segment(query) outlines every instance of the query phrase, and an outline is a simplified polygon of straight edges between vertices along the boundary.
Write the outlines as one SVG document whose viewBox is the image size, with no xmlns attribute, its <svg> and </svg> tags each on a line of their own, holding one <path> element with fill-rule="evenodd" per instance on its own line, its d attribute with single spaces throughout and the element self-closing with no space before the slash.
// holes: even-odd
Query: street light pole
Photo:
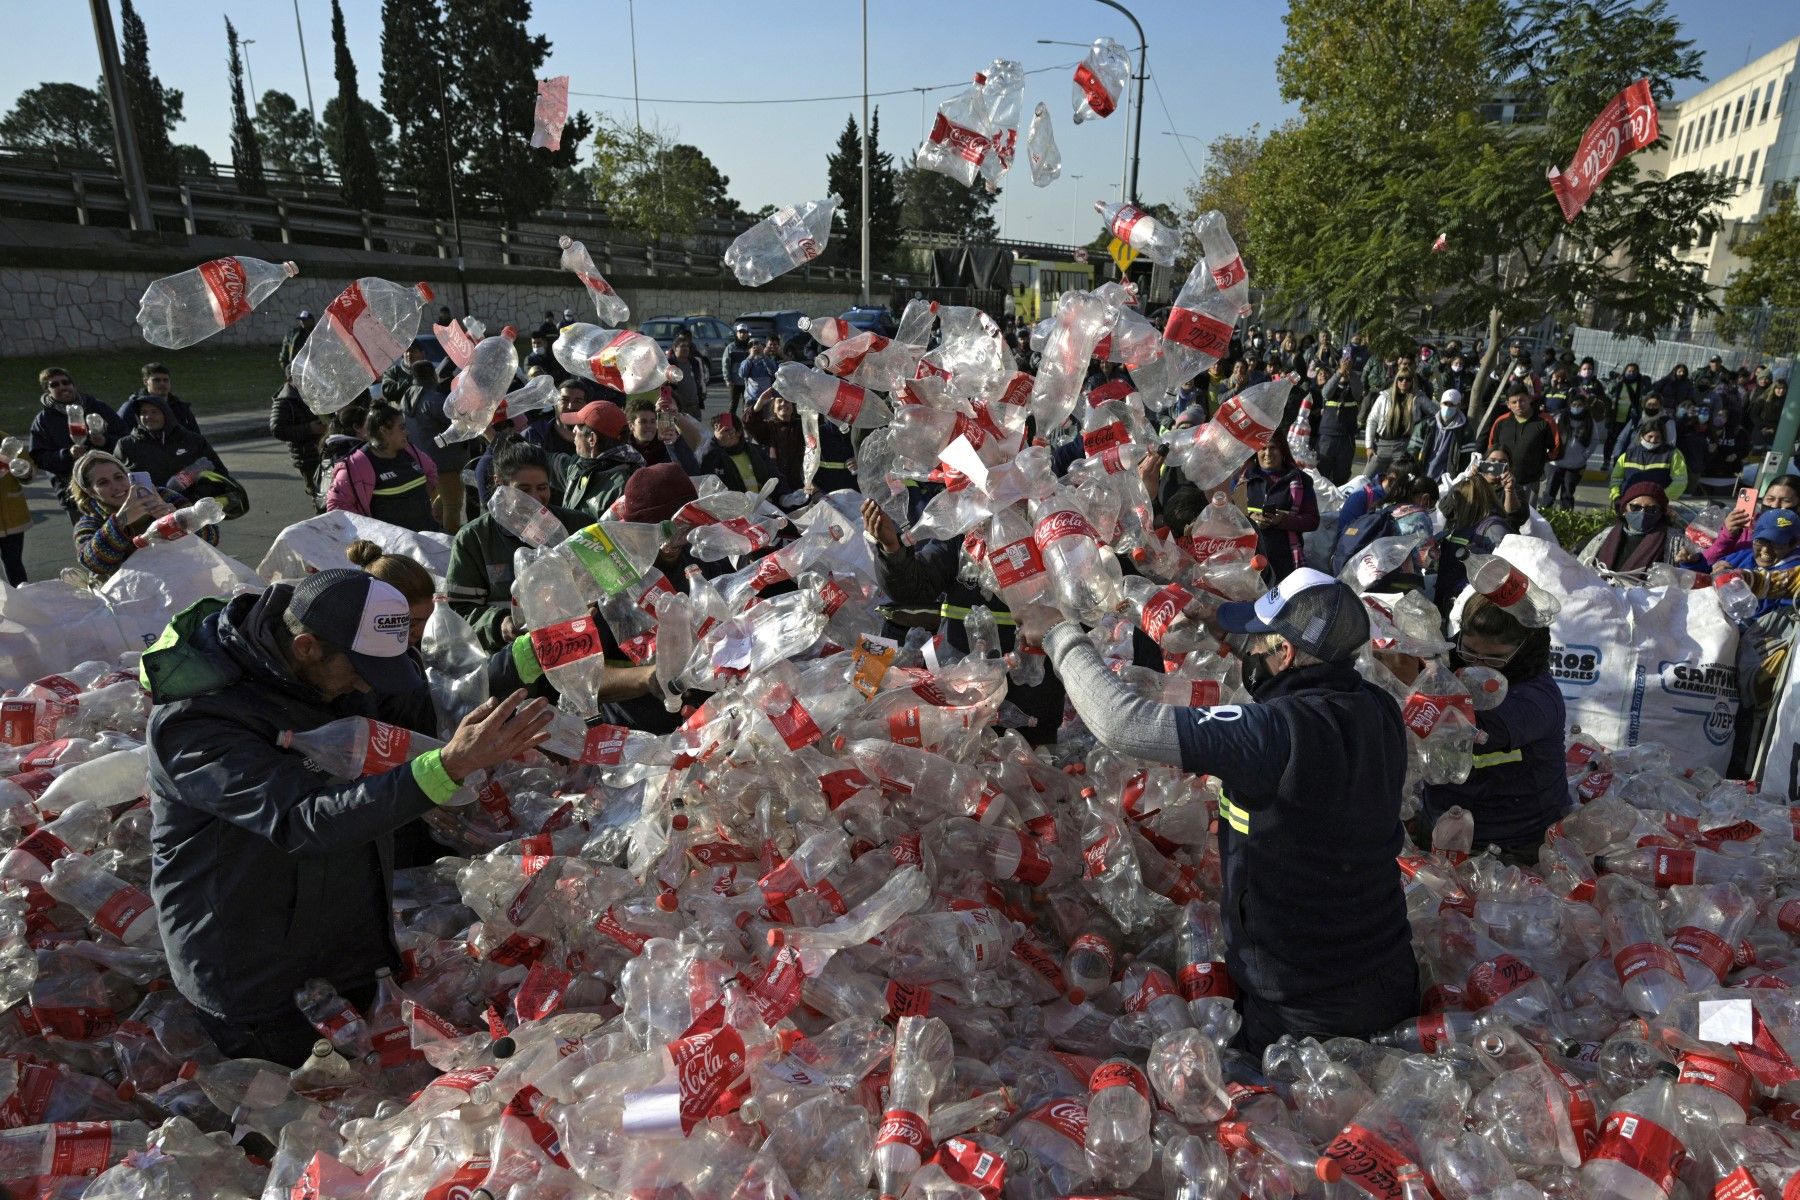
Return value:
<svg viewBox="0 0 1800 1200">
<path fill-rule="evenodd" d="M 863 76 L 862 119 L 860 229 L 861 304 L 868 307 L 871 302 L 871 255 L 870 172 L 871 160 L 868 75 L 868 0 L 862 0 L 862 72 Z"/>
<path fill-rule="evenodd" d="M 318 117 L 310 84 L 310 76 L 304 42 L 304 35 L 299 4 L 299 0 L 294 0 L 293 4 L 296 21 L 297 38 L 302 61 L 303 75 L 308 101 L 309 113 L 312 119 L 313 137 L 315 148 L 323 165 L 323 147 L 319 140 Z"/>
<path fill-rule="evenodd" d="M 633 78 L 634 121 L 636 129 L 641 133 L 641 107 L 639 99 L 638 67 L 635 34 L 635 0 L 628 0 L 628 12 Z"/>
<path fill-rule="evenodd" d="M 456 266 L 464 316 L 471 312 L 465 269 L 464 247 L 456 200 L 456 179 L 451 156 L 450 117 L 441 66 L 441 56 L 434 47 L 432 51 L 439 94 L 448 198 L 457 248 Z"/>
<path fill-rule="evenodd" d="M 256 109 L 256 92 L 251 65 L 249 47 L 254 44 L 255 39 L 240 39 L 239 44 L 243 51 L 245 68 L 250 90 L 249 108 L 253 117 Z"/>
<path fill-rule="evenodd" d="M 153 233 L 156 227 L 151 213 L 144 175 L 131 119 L 129 97 L 123 80 L 109 0 L 89 0 L 104 79 L 110 102 L 118 171 L 126 194 L 131 225 L 138 232 Z"/>
<path fill-rule="evenodd" d="M 1142 120 L 1145 99 L 1144 88 L 1147 77 L 1147 42 L 1141 25 L 1131 12 L 1115 0 L 1096 0 L 1101 3 L 1120 12 L 1130 20 L 1139 37 L 1136 108 L 1134 131 L 1132 136 L 1130 164 L 1127 190 L 1127 197 L 1131 203 L 1137 204 Z"/>
</svg>

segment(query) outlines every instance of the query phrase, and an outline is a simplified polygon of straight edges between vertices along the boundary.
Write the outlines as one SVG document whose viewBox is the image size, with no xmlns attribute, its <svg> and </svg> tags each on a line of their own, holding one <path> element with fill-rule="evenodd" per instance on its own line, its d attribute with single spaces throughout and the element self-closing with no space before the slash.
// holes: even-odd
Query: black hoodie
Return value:
<svg viewBox="0 0 1800 1200">
<path fill-rule="evenodd" d="M 147 473 L 156 487 L 168 487 L 172 477 L 191 467 L 202 458 L 210 459 L 216 472 L 227 473 L 220 457 L 203 436 L 180 422 L 179 415 L 166 400 L 146 393 L 141 393 L 127 402 L 118 415 L 130 431 L 119 440 L 115 453 L 130 469 Z M 163 427 L 153 433 L 144 429 L 137 424 L 140 409 L 147 405 L 160 409 L 164 418 Z"/>
</svg>

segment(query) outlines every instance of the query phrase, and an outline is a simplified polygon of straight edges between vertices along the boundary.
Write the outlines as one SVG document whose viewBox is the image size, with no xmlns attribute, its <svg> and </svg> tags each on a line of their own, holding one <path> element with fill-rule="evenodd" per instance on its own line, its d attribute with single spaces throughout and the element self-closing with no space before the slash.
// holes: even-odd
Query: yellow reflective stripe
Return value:
<svg viewBox="0 0 1800 1200">
<path fill-rule="evenodd" d="M 817 465 L 822 469 L 844 470 L 849 468 L 847 461 L 822 461 Z"/>
<path fill-rule="evenodd" d="M 971 613 L 971 608 L 952 605 L 944 602 L 940 607 L 939 612 L 940 618 L 959 621 L 966 621 Z M 1017 623 L 1013 616 L 1007 612 L 992 612 L 996 625 L 1013 626 Z"/>
<path fill-rule="evenodd" d="M 422 474 L 407 483 L 388 488 L 375 488 L 372 494 L 376 496 L 391 496 L 401 494 L 426 485 L 428 479 Z"/>
<path fill-rule="evenodd" d="M 1472 766 L 1477 769 L 1522 761 L 1522 752 L 1518 750 L 1478 754 L 1472 757 Z"/>
<path fill-rule="evenodd" d="M 1219 803 L 1219 814 L 1235 832 L 1246 835 L 1250 833 L 1250 815 L 1248 811 L 1237 807 L 1230 800 L 1228 796 L 1221 792 Z"/>
</svg>

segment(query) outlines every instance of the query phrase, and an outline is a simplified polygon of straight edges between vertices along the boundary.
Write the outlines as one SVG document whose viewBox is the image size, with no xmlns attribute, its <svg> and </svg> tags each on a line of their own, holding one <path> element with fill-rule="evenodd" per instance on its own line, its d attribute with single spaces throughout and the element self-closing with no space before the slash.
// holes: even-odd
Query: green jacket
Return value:
<svg viewBox="0 0 1800 1200">
<path fill-rule="evenodd" d="M 589 522 L 603 518 L 606 510 L 622 493 L 631 474 L 646 463 L 633 447 L 621 445 L 606 450 L 596 459 L 583 459 L 573 454 L 551 454 L 552 475 L 559 488 L 562 507 L 584 513 Z"/>
<path fill-rule="evenodd" d="M 494 652 L 506 644 L 501 632 L 502 622 L 510 612 L 511 588 L 514 581 L 514 555 L 525 544 L 502 527 L 491 512 L 485 512 L 459 530 L 453 540 L 445 591 L 452 609 L 469 622 L 484 650 Z M 593 519 L 570 509 L 552 506 L 550 510 L 570 533 L 586 526 Z"/>
</svg>

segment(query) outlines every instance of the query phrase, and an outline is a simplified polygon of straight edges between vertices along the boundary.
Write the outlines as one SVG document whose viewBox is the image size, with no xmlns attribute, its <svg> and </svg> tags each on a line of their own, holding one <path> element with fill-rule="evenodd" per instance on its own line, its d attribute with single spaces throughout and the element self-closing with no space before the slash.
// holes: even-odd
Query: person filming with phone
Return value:
<svg viewBox="0 0 1800 1200">
<path fill-rule="evenodd" d="M 1446 615 L 1467 582 L 1466 558 L 1472 553 L 1491 554 L 1505 536 L 1522 529 L 1529 511 L 1524 492 L 1512 474 L 1509 457 L 1505 449 L 1495 449 L 1476 465 L 1476 470 L 1453 486 L 1438 503 L 1444 519 L 1444 531 L 1440 539 L 1435 595 L 1439 611 Z"/>
<path fill-rule="evenodd" d="M 77 562 L 98 581 L 104 581 L 117 571 L 137 549 L 136 540 L 157 520 L 193 502 L 178 492 L 153 487 L 144 475 L 133 476 L 119 458 L 103 450 L 90 450 L 75 462 L 68 493 L 77 513 L 74 535 Z M 209 544 L 218 545 L 219 535 L 217 525 L 205 525 L 197 532 Z"/>
</svg>

